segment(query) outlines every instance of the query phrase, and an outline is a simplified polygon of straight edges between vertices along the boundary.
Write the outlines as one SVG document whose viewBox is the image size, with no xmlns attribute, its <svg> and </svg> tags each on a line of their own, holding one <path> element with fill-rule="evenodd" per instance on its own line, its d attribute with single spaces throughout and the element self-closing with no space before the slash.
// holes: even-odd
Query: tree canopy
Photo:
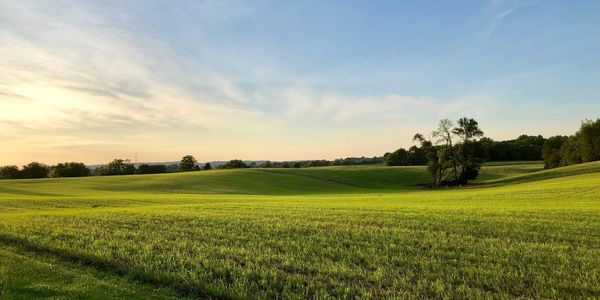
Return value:
<svg viewBox="0 0 600 300">
<path fill-rule="evenodd" d="M 181 160 L 178 166 L 178 172 L 182 172 L 195 171 L 198 169 L 197 166 L 197 160 L 191 155 L 185 155 Z"/>
</svg>

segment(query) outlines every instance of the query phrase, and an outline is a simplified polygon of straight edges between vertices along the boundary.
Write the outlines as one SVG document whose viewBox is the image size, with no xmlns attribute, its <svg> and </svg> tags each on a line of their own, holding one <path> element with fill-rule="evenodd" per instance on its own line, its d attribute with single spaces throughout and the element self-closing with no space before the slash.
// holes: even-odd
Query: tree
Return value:
<svg viewBox="0 0 600 300">
<path fill-rule="evenodd" d="M 557 135 L 559 136 L 554 136 L 547 139 L 544 144 L 542 148 L 542 155 L 544 162 L 544 168 L 548 169 L 557 167 L 561 165 L 561 157 L 560 152 L 561 148 L 566 141 L 568 137 Z"/>
<path fill-rule="evenodd" d="M 0 167 L 0 179 L 16 179 L 20 178 L 20 172 L 18 167 L 13 165 L 9 165 L 11 166 L 4 166 Z"/>
<path fill-rule="evenodd" d="M 299 162 L 294 162 L 292 166 L 294 168 L 301 168 L 302 166 L 303 165 Z"/>
<path fill-rule="evenodd" d="M 49 177 L 55 178 L 60 177 L 82 177 L 90 175 L 90 170 L 84 163 L 76 162 L 66 162 L 64 163 L 60 163 L 50 168 Z"/>
<path fill-rule="evenodd" d="M 196 171 L 197 161 L 192 155 L 185 155 L 181 160 L 178 166 L 178 172 L 181 172 Z"/>
<path fill-rule="evenodd" d="M 483 136 L 483 132 L 479 127 L 477 121 L 471 118 L 463 117 L 457 121 L 458 126 L 452 129 L 452 133 L 458 136 L 463 141 L 456 146 L 456 150 L 454 154 L 454 160 L 460 167 L 460 175 L 456 177 L 456 164 L 454 165 L 455 175 L 455 181 L 459 184 L 466 184 L 469 179 L 475 179 L 479 172 L 483 151 L 480 145 L 476 141 L 476 139 Z"/>
<path fill-rule="evenodd" d="M 444 171 L 443 166 L 440 162 L 438 154 L 439 146 L 434 146 L 432 142 L 426 139 L 423 135 L 418 133 L 413 137 L 413 141 L 418 141 L 421 145 L 421 149 L 423 149 L 426 154 L 427 161 L 427 169 L 432 177 L 432 184 L 433 188 L 437 188 L 440 185 Z"/>
<path fill-rule="evenodd" d="M 408 158 L 408 164 L 411 165 L 426 165 L 427 163 L 427 159 L 425 151 L 421 148 L 413 145 L 409 149 L 407 154 Z"/>
<path fill-rule="evenodd" d="M 434 144 L 439 145 L 437 152 L 438 163 L 440 166 L 441 172 L 441 177 L 437 179 L 439 179 L 438 186 L 444 178 L 443 178 L 445 170 L 452 167 L 454 177 L 452 181 L 456 181 L 458 177 L 458 165 L 456 160 L 454 156 L 453 149 L 452 131 L 453 123 L 448 119 L 443 119 L 439 121 L 437 130 L 432 132 L 432 137 L 437 139 Z"/>
<path fill-rule="evenodd" d="M 212 168 L 211 164 L 207 162 L 204 166 L 203 169 L 204 170 L 212 170 Z"/>
<path fill-rule="evenodd" d="M 243 168 L 248 168 L 248 166 L 241 160 L 237 159 L 233 159 L 231 160 L 222 166 L 222 168 L 226 169 Z"/>
<path fill-rule="evenodd" d="M 95 170 L 95 175 L 103 176 L 112 175 L 130 175 L 135 173 L 135 167 L 129 159 L 115 159 L 104 166 L 100 167 Z"/>
<path fill-rule="evenodd" d="M 553 154 L 556 156 L 551 158 L 558 160 L 558 162 L 553 163 L 551 167 L 565 166 L 570 165 L 582 163 L 582 162 L 581 137 L 579 133 L 569 137 L 564 137 L 559 149 L 560 150 Z"/>
<path fill-rule="evenodd" d="M 273 163 L 272 165 L 271 161 L 267 161 L 263 162 L 260 166 L 260 168 L 271 168 L 273 167 Z"/>
<path fill-rule="evenodd" d="M 583 122 L 579 131 L 579 141 L 580 145 L 581 157 L 582 162 L 588 162 L 600 160 L 600 118 L 595 121 L 587 120 Z"/>
<path fill-rule="evenodd" d="M 136 174 L 153 174 L 166 173 L 167 171 L 167 166 L 162 164 L 154 165 L 144 164 L 140 164 L 142 165 L 139 165 L 136 171 Z"/>
<path fill-rule="evenodd" d="M 391 166 L 404 166 L 409 164 L 408 152 L 405 149 L 401 148 L 391 153 L 386 153 L 384 156 L 384 161 L 386 165 Z"/>
<path fill-rule="evenodd" d="M 47 178 L 48 176 L 48 171 L 49 169 L 47 165 L 40 163 L 36 162 L 32 162 L 22 167 L 20 174 L 21 174 L 21 178 Z"/>
<path fill-rule="evenodd" d="M 428 140 L 421 134 L 416 134 L 413 139 L 421 144 L 420 150 L 424 152 L 427 161 L 427 169 L 431 175 L 433 182 L 432 186 L 436 188 L 443 184 L 466 184 L 470 180 L 475 179 L 478 175 L 481 161 L 484 155 L 482 144 L 475 140 L 483 135 L 483 133 L 474 119 L 466 118 L 462 118 L 457 121 L 458 126 L 453 128 L 452 122 L 447 119 L 440 120 L 437 130 L 432 132 L 432 137 L 435 138 L 434 142 Z M 453 141 L 453 135 L 461 139 L 457 144 Z"/>
</svg>

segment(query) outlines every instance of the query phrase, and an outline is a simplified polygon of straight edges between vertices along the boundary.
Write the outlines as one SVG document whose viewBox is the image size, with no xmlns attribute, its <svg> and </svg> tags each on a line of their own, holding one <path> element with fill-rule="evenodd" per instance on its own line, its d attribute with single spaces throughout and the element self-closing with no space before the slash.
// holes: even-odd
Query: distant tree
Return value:
<svg viewBox="0 0 600 300">
<path fill-rule="evenodd" d="M 453 146 L 452 131 L 453 123 L 448 119 L 441 119 L 438 124 L 438 129 L 432 132 L 432 137 L 436 139 L 434 144 L 438 145 L 437 153 L 438 163 L 441 170 L 441 174 L 438 180 L 437 186 L 439 186 L 444 179 L 445 171 L 450 168 L 452 169 L 453 178 L 449 181 L 456 181 L 458 178 L 458 163 L 454 156 Z"/>
<path fill-rule="evenodd" d="M 553 153 L 553 157 L 550 158 L 555 159 L 560 161 L 557 163 L 555 162 L 547 168 L 551 168 L 560 166 L 564 166 L 582 163 L 581 137 L 580 132 L 574 135 L 569 137 L 563 137 L 563 140 L 559 150 L 555 153 Z"/>
<path fill-rule="evenodd" d="M 212 170 L 212 168 L 211 164 L 207 162 L 204 166 L 203 169 L 204 170 Z"/>
<path fill-rule="evenodd" d="M 248 168 L 248 166 L 241 160 L 237 159 L 233 159 L 231 160 L 222 166 L 222 168 L 226 169 L 243 168 Z"/>
<path fill-rule="evenodd" d="M 273 163 L 272 165 L 271 161 L 267 161 L 263 162 L 260 166 L 260 168 L 271 168 L 273 167 Z"/>
<path fill-rule="evenodd" d="M 21 178 L 47 178 L 48 176 L 48 171 L 49 169 L 47 165 L 40 163 L 36 162 L 32 162 L 22 167 L 21 172 Z"/>
<path fill-rule="evenodd" d="M 475 179 L 478 175 L 481 162 L 485 154 L 482 145 L 476 138 L 483 137 L 483 133 L 474 119 L 466 118 L 462 118 L 457 121 L 457 126 L 453 128 L 453 123 L 447 119 L 440 120 L 437 130 L 432 132 L 432 137 L 435 138 L 434 142 L 425 138 L 422 134 L 415 134 L 413 141 L 419 142 L 427 160 L 427 169 L 432 177 L 433 182 L 432 186 L 436 188 L 443 184 L 465 184 L 470 180 Z M 459 141 L 454 141 L 452 137 L 458 137 Z"/>
<path fill-rule="evenodd" d="M 0 167 L 0 179 L 16 179 L 20 178 L 21 175 L 18 167 L 13 165 L 9 165 L 11 166 L 4 166 Z"/>
<path fill-rule="evenodd" d="M 104 166 L 99 167 L 94 171 L 95 175 L 103 176 L 112 175 L 130 175 L 135 173 L 135 167 L 133 163 L 128 159 L 115 159 Z"/>
<path fill-rule="evenodd" d="M 294 162 L 292 166 L 294 168 L 301 168 L 302 166 L 303 165 L 299 162 Z"/>
<path fill-rule="evenodd" d="M 256 168 L 257 166 L 256 162 L 250 162 L 252 163 L 248 164 L 248 168 Z"/>
<path fill-rule="evenodd" d="M 460 167 L 458 178 L 454 177 L 457 184 L 467 184 L 468 180 L 473 180 L 478 176 L 481 162 L 484 155 L 483 149 L 476 139 L 483 136 L 483 132 L 479 127 L 477 121 L 471 118 L 462 117 L 457 123 L 458 126 L 452 129 L 452 133 L 458 136 L 462 142 L 457 144 L 455 149 L 454 160 Z M 454 166 L 454 170 L 456 170 L 455 165 Z"/>
<path fill-rule="evenodd" d="M 583 121 L 579 130 L 573 135 L 568 137 L 558 136 L 548 139 L 544 145 L 543 150 L 543 155 L 545 164 L 545 168 L 552 168 L 556 167 L 600 160 L 600 118 L 595 121 L 587 120 Z"/>
<path fill-rule="evenodd" d="M 391 166 L 404 166 L 409 164 L 408 152 L 403 148 L 399 148 L 399 149 L 391 153 L 386 153 L 383 158 L 386 165 Z"/>
<path fill-rule="evenodd" d="M 560 152 L 561 148 L 568 138 L 566 136 L 562 136 L 554 136 L 547 139 L 544 144 L 542 148 L 542 155 L 544 162 L 544 168 L 548 169 L 557 167 L 561 165 L 561 157 Z"/>
<path fill-rule="evenodd" d="M 193 171 L 196 170 L 197 162 L 197 160 L 191 155 L 185 155 L 181 160 L 178 166 L 178 171 L 181 172 Z"/>
<path fill-rule="evenodd" d="M 413 145 L 409 149 L 407 154 L 408 158 L 408 164 L 411 165 L 426 165 L 427 163 L 427 159 L 425 151 L 421 148 Z"/>
<path fill-rule="evenodd" d="M 169 173 L 177 172 L 178 168 L 178 164 L 170 164 L 166 166 L 166 170 L 168 174 Z"/>
<path fill-rule="evenodd" d="M 439 155 L 439 146 L 435 146 L 431 141 L 426 139 L 422 134 L 415 134 L 412 141 L 420 142 L 421 148 L 425 151 L 428 163 L 427 164 L 427 169 L 431 176 L 433 181 L 432 186 L 434 188 L 438 188 L 441 183 L 444 172 L 444 164 L 441 163 Z"/>
<path fill-rule="evenodd" d="M 162 164 L 152 165 L 146 164 L 142 164 L 140 165 L 139 165 L 136 171 L 136 174 L 153 174 L 166 173 L 167 171 L 167 166 Z"/>
<path fill-rule="evenodd" d="M 600 160 L 600 118 L 595 121 L 587 120 L 583 122 L 578 133 L 579 137 L 580 148 L 581 154 L 581 158 L 582 162 L 588 162 Z"/>
<path fill-rule="evenodd" d="M 281 165 L 282 168 L 290 168 L 290 164 L 287 162 L 283 162 Z"/>
<path fill-rule="evenodd" d="M 81 177 L 90 175 L 90 170 L 84 163 L 78 162 L 66 162 L 64 163 L 60 163 L 51 167 L 50 166 L 49 177 L 55 178 L 60 177 Z"/>
</svg>

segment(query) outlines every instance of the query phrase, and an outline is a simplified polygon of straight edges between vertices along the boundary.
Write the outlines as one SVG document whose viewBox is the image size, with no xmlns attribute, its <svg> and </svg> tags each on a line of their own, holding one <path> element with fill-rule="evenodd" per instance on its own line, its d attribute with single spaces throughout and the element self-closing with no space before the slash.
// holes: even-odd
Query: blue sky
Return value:
<svg viewBox="0 0 600 300">
<path fill-rule="evenodd" d="M 440 118 L 476 117 L 487 136 L 496 139 L 514 138 L 522 133 L 548 135 L 573 133 L 583 118 L 600 118 L 600 1 L 238 1 L 5 1 L 0 2 L 0 136 L 4 142 L 0 152 L 0 163 L 24 163 L 35 159 L 49 163 L 70 160 L 98 163 L 117 157 L 132 158 L 137 153 L 140 161 L 171 161 L 189 153 L 204 161 L 236 158 L 281 160 L 371 156 L 411 145 L 410 137 L 417 132 L 430 132 Z"/>
</svg>

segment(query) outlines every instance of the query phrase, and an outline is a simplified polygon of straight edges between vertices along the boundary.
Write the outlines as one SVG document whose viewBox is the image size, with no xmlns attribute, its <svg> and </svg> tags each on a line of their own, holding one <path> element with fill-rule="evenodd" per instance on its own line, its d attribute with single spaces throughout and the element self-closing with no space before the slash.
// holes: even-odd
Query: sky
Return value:
<svg viewBox="0 0 600 300">
<path fill-rule="evenodd" d="M 411 147 L 414 133 L 430 133 L 441 118 L 474 117 L 487 136 L 497 140 L 514 138 L 521 134 L 574 134 L 582 120 L 600 118 L 600 1 L 501 1 L 364 1 L 360 0 L 254 1 L 50 1 L 2 0 L 0 4 L 0 164 L 23 164 L 34 160 L 49 163 L 80 161 L 91 164 L 108 162 L 114 158 L 128 158 L 146 162 L 175 161 L 190 153 L 200 161 L 239 159 L 258 160 L 331 159 L 350 156 L 378 156 L 401 147 Z"/>
</svg>

